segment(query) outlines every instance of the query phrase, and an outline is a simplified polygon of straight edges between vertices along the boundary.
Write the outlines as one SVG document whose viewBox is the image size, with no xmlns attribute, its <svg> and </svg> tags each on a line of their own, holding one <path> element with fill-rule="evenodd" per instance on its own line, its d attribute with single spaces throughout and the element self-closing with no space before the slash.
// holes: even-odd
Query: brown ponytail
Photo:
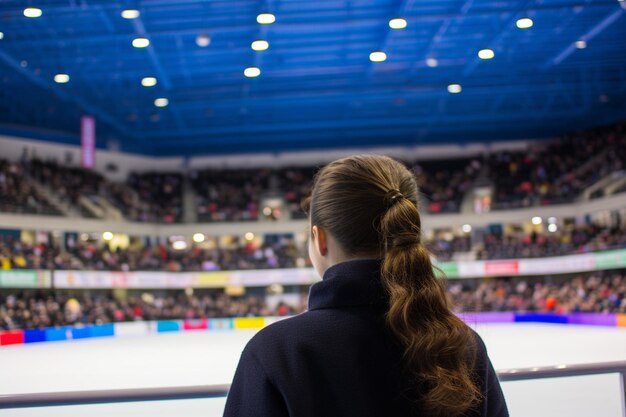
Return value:
<svg viewBox="0 0 626 417">
<path fill-rule="evenodd" d="M 403 347 L 405 364 L 413 382 L 409 396 L 413 398 L 420 416 L 460 416 L 478 402 L 480 393 L 472 377 L 472 362 L 475 341 L 470 329 L 452 313 L 448 305 L 444 283 L 435 276 L 429 253 L 421 241 L 421 222 L 417 204 L 417 188 L 414 176 L 400 163 L 384 156 L 364 155 L 341 159 L 326 166 L 317 174 L 307 209 L 310 213 L 311 224 L 325 228 L 339 243 L 348 255 L 382 258 L 381 279 L 389 298 L 389 308 L 386 316 L 387 326 Z"/>
<path fill-rule="evenodd" d="M 388 326 L 404 346 L 404 359 L 415 378 L 418 404 L 421 411 L 429 416 L 459 416 L 476 404 L 480 394 L 472 378 L 470 358 L 473 341 L 472 335 L 463 322 L 450 311 L 443 281 L 435 277 L 429 253 L 420 240 L 420 217 L 415 203 L 403 197 L 397 204 L 393 204 L 382 217 L 380 223 L 381 238 L 385 246 L 381 275 L 382 282 L 389 295 Z"/>
</svg>

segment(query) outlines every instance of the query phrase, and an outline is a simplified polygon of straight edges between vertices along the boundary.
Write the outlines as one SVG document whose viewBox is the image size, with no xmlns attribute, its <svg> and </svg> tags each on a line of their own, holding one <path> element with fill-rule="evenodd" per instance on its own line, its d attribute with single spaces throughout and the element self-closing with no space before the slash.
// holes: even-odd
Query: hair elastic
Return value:
<svg viewBox="0 0 626 417">
<path fill-rule="evenodd" d="M 399 190 L 395 189 L 390 189 L 387 193 L 385 197 L 386 203 L 388 208 L 397 203 L 400 199 L 404 198 L 404 196 Z"/>
</svg>

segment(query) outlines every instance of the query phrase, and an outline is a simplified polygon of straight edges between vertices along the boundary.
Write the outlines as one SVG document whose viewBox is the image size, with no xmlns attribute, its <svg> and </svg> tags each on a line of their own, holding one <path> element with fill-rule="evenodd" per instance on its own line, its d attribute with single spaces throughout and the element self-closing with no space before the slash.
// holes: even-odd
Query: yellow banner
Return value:
<svg viewBox="0 0 626 417">
<path fill-rule="evenodd" d="M 259 329 L 265 327 L 265 317 L 241 317 L 234 319 L 234 329 Z"/>
<path fill-rule="evenodd" d="M 217 272 L 212 272 L 200 273 L 196 274 L 195 279 L 195 287 L 222 287 L 226 286 L 229 282 L 231 273 L 226 271 L 219 271 Z"/>
</svg>

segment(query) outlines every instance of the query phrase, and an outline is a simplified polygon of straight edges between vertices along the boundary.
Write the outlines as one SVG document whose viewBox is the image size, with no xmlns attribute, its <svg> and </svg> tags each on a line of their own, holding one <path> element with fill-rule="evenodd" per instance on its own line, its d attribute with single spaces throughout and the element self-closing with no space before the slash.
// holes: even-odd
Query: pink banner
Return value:
<svg viewBox="0 0 626 417">
<path fill-rule="evenodd" d="M 95 164 L 95 145 L 96 141 L 95 120 L 94 116 L 81 116 L 81 164 L 83 168 L 93 168 Z"/>
<path fill-rule="evenodd" d="M 204 330 L 208 329 L 208 324 L 207 319 L 188 319 L 183 321 L 183 329 L 186 330 Z"/>
<path fill-rule="evenodd" d="M 505 260 L 499 261 L 485 261 L 485 275 L 488 276 L 518 275 L 519 269 L 519 264 L 518 260 Z"/>
</svg>

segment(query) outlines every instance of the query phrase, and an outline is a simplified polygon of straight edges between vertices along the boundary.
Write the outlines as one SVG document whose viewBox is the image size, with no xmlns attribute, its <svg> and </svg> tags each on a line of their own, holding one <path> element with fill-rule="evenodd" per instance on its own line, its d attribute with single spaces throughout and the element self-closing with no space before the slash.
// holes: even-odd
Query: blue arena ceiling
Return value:
<svg viewBox="0 0 626 417">
<path fill-rule="evenodd" d="M 534 0 L 529 1 L 429 0 L 311 1 L 307 0 L 259 1 L 151 0 L 139 1 L 0 1 L 0 133 L 78 144 L 80 115 L 91 114 L 97 118 L 98 147 L 163 156 L 294 150 L 320 148 L 480 141 L 547 137 L 626 118 L 626 3 L 615 0 L 596 1 Z M 258 14 L 273 13 L 276 22 L 265 25 L 257 23 Z M 406 29 L 390 29 L 389 21 L 394 18 L 406 19 Z M 134 8 L 141 13 L 137 19 L 123 19 L 121 11 Z M 253 52 L 251 42 L 266 39 L 269 49 Z M 370 52 L 386 52 L 386 62 L 370 62 Z M 246 78 L 243 71 L 250 66 L 261 69 L 260 77 Z M 41 17 L 25 17 L 24 7 L 40 8 Z M 533 26 L 523 30 L 516 26 L 520 18 L 532 18 Z M 481 49 L 491 49 L 495 56 L 487 61 L 477 57 Z M 133 48 L 134 38 L 148 38 L 149 47 Z M 55 74 L 69 74 L 69 83 L 55 83 Z M 141 86 L 143 77 L 156 77 L 154 87 Z M 453 94 L 448 91 L 450 84 L 459 84 L 462 92 Z M 167 98 L 167 107 L 155 107 L 156 98 Z"/>
</svg>

